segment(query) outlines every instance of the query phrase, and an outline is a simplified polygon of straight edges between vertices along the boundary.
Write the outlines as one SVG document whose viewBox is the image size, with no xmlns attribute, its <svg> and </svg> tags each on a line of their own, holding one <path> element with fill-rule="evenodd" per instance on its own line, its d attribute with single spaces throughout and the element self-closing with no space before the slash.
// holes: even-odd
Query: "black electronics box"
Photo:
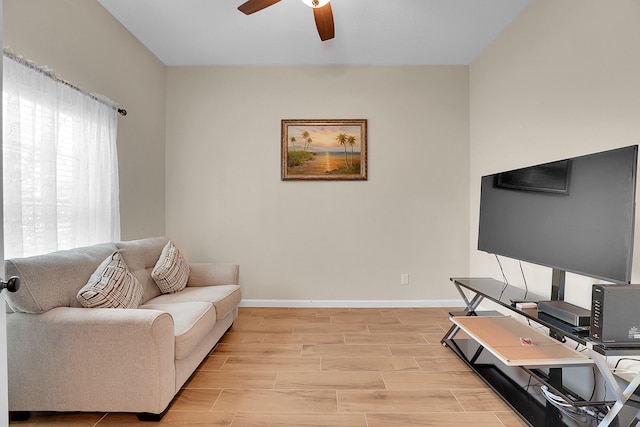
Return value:
<svg viewBox="0 0 640 427">
<path fill-rule="evenodd" d="M 590 323 L 591 314 L 589 310 L 583 308 L 566 302 L 562 300 L 555 300 L 551 301 L 538 301 L 538 311 L 569 324 L 573 326 L 588 326 Z"/>
<path fill-rule="evenodd" d="M 590 339 L 606 346 L 623 346 L 627 345 L 640 346 L 640 285 L 609 285 L 595 284 L 592 288 L 592 311 L 590 331 Z"/>
</svg>

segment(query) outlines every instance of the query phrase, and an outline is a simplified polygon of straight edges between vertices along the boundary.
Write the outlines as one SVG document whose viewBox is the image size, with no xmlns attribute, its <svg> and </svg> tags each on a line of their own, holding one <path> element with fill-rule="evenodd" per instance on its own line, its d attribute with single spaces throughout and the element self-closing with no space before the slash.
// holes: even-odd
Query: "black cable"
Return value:
<svg viewBox="0 0 640 427">
<path fill-rule="evenodd" d="M 501 263 L 499 259 L 497 254 L 494 254 L 495 257 L 497 261 L 502 274 L 502 276 L 504 280 L 504 285 L 500 293 L 500 295 L 498 299 L 501 300 L 504 292 L 509 284 L 505 274 Z"/>
<path fill-rule="evenodd" d="M 524 389 L 528 391 L 529 387 L 531 387 L 532 376 L 529 376 L 529 378 L 527 384 L 524 388 Z"/>
<path fill-rule="evenodd" d="M 589 401 L 592 401 L 595 395 L 596 389 L 596 381 L 597 377 L 596 376 L 596 372 L 595 367 L 592 368 L 593 378 L 593 386 L 592 393 L 589 399 Z"/>
<path fill-rule="evenodd" d="M 619 359 L 618 360 L 614 366 L 613 370 L 614 374 L 620 363 L 621 362 L 624 360 L 639 362 L 640 362 L 640 359 L 623 357 Z M 640 401 L 638 401 L 634 399 L 629 398 L 628 401 L 635 403 L 640 403 Z M 606 384 L 605 386 L 605 392 L 606 390 Z"/>
<path fill-rule="evenodd" d="M 630 358 L 621 357 L 616 363 L 614 367 L 614 371 L 617 369 L 621 361 L 626 360 L 640 362 L 640 359 Z"/>
<path fill-rule="evenodd" d="M 525 275 L 523 270 L 522 263 L 519 259 L 519 264 L 523 280 L 525 288 L 525 294 L 523 299 L 527 300 L 526 299 L 528 294 L 528 286 Z"/>
</svg>

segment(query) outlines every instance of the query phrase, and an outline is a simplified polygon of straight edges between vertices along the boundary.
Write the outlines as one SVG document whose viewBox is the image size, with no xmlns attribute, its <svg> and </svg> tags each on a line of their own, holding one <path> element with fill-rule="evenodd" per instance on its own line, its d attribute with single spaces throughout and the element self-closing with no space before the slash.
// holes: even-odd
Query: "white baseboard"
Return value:
<svg viewBox="0 0 640 427">
<path fill-rule="evenodd" d="M 466 307 L 461 300 L 266 300 L 244 299 L 240 302 L 240 307 L 270 307 L 319 308 L 405 308 L 428 307 Z"/>
</svg>

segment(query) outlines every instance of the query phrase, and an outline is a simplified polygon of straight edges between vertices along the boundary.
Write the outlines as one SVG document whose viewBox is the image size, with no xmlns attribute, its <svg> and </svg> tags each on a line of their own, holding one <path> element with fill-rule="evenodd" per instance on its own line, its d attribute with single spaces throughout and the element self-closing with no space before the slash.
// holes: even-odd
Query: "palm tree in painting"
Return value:
<svg viewBox="0 0 640 427">
<path fill-rule="evenodd" d="M 346 146 L 348 137 L 344 133 L 340 133 L 336 138 L 336 142 L 337 141 L 344 147 L 345 161 L 345 167 L 348 167 L 348 163 L 347 150 Z"/>
<path fill-rule="evenodd" d="M 290 139 L 291 142 L 293 147 L 293 151 L 296 151 L 295 142 L 296 142 L 296 138 L 292 136 Z"/>
<path fill-rule="evenodd" d="M 305 151 L 308 149 L 312 142 L 312 138 L 307 138 L 306 142 Z"/>
<path fill-rule="evenodd" d="M 307 148 L 307 139 L 308 139 L 310 135 L 308 131 L 305 130 L 302 134 L 304 145 L 304 149 L 302 150 L 306 152 Z"/>
<path fill-rule="evenodd" d="M 347 138 L 347 142 L 351 147 L 351 166 L 353 166 L 354 162 L 354 157 L 353 146 L 354 146 L 356 142 L 356 138 L 354 136 L 350 135 Z"/>
</svg>

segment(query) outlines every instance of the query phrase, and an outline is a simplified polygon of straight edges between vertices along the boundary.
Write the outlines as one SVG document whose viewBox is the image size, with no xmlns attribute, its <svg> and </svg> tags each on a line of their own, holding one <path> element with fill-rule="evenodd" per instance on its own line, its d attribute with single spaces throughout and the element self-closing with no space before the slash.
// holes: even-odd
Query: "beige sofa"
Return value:
<svg viewBox="0 0 640 427">
<path fill-rule="evenodd" d="M 25 415 L 32 411 L 134 412 L 142 419 L 160 419 L 179 390 L 236 319 L 241 296 L 238 280 L 238 266 L 231 264 L 189 264 L 188 286 L 179 292 L 162 294 L 150 274 L 168 240 L 165 236 L 131 241 L 101 244 L 43 255 L 6 261 L 6 277 L 19 276 L 22 283 L 17 293 L 7 295 L 8 367 L 9 371 L 9 411 Z M 139 308 L 83 308 L 78 301 L 77 295 L 101 262 L 118 250 L 129 269 L 142 285 L 143 293 Z"/>
</svg>

